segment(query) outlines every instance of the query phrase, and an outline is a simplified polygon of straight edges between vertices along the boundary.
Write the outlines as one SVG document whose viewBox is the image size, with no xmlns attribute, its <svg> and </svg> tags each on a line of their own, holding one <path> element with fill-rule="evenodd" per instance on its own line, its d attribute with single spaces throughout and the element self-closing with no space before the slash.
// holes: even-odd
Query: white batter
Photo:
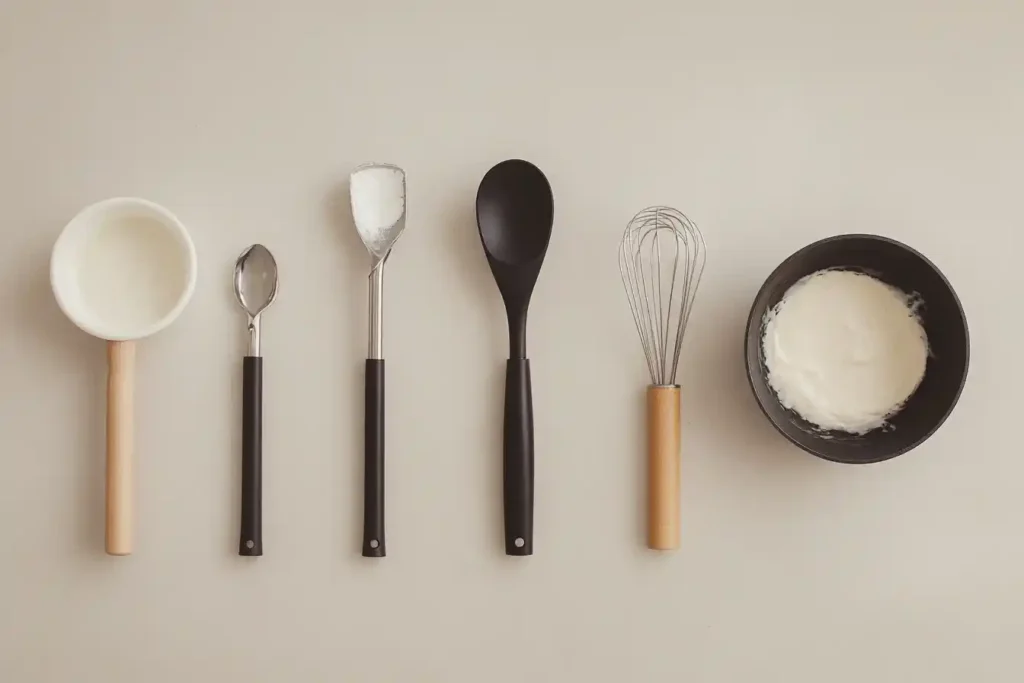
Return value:
<svg viewBox="0 0 1024 683">
<path fill-rule="evenodd" d="M 782 404 L 819 428 L 861 434 L 879 427 L 902 407 L 924 378 L 928 351 L 926 335 L 909 296 L 867 275 L 848 271 L 822 270 L 804 278 L 791 287 L 780 302 L 765 316 L 763 348 L 769 383 Z"/>
<path fill-rule="evenodd" d="M 187 285 L 186 256 L 174 233 L 154 218 L 133 216 L 109 219 L 95 229 L 88 237 L 79 260 L 77 277 L 83 306 L 104 329 L 133 330 L 154 325 L 174 309 Z"/>
</svg>

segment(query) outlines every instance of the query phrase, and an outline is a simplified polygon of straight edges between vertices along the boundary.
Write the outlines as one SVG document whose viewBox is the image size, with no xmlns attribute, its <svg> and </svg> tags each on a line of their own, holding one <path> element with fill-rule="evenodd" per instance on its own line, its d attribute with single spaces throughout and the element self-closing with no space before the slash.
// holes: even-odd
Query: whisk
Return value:
<svg viewBox="0 0 1024 683">
<path fill-rule="evenodd" d="M 678 210 L 664 206 L 652 206 L 644 209 L 635 215 L 626 227 L 620 244 L 619 259 L 620 273 L 651 376 L 651 384 L 647 390 L 648 468 L 648 546 L 653 549 L 668 550 L 678 548 L 680 539 L 680 388 L 676 381 L 682 342 L 706 260 L 705 242 L 698 228 Z"/>
</svg>

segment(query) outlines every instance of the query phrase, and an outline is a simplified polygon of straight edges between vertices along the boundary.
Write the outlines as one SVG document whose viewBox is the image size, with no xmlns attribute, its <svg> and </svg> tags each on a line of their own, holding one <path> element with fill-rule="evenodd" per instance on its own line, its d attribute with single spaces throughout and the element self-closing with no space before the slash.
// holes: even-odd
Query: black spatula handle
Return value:
<svg viewBox="0 0 1024 683">
<path fill-rule="evenodd" d="M 263 554 L 262 539 L 262 357 L 246 356 L 243 362 L 242 468 L 241 505 L 241 521 L 239 555 L 246 556 L 259 556 Z"/>
<path fill-rule="evenodd" d="M 384 408 L 385 367 L 383 359 L 367 359 L 365 373 L 365 414 L 364 525 L 362 552 L 363 557 L 382 557 L 386 556 L 385 543 L 385 492 L 384 439 L 385 435 Z"/>
<path fill-rule="evenodd" d="M 534 445 L 531 380 L 529 360 L 524 358 L 508 359 L 506 375 L 504 421 L 503 474 L 505 549 L 507 555 L 522 556 L 533 554 L 534 460 Z"/>
</svg>

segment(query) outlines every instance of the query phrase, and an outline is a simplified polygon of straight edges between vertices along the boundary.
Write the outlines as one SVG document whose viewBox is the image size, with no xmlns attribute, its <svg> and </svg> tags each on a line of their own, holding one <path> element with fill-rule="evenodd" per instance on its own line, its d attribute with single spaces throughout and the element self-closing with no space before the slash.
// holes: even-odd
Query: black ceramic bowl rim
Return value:
<svg viewBox="0 0 1024 683">
<path fill-rule="evenodd" d="M 942 272 L 931 260 L 915 249 L 897 240 L 880 235 L 865 233 L 845 233 L 824 238 L 811 243 L 796 251 L 779 264 L 764 281 L 753 300 L 745 328 L 744 355 L 748 384 L 760 410 L 776 430 L 791 443 L 807 453 L 829 461 L 845 464 L 871 464 L 885 461 L 906 453 L 920 445 L 934 434 L 948 418 L 958 403 L 969 373 L 970 357 L 970 337 L 967 319 L 961 302 L 955 290 Z M 762 324 L 761 319 L 755 320 L 755 310 L 765 291 L 785 271 L 790 263 L 801 258 L 805 254 L 826 244 L 858 239 L 871 240 L 901 249 L 918 259 L 932 270 L 948 290 L 960 316 L 964 336 L 965 354 L 964 368 L 956 390 L 947 408 L 922 435 L 902 448 L 880 453 L 872 458 L 855 460 L 836 457 L 794 439 L 771 414 L 758 395 L 757 388 L 759 384 L 768 388 L 768 393 L 779 403 L 760 366 L 751 368 L 750 357 L 751 330 L 755 327 L 760 331 Z M 762 339 L 759 333 L 755 339 Z"/>
</svg>

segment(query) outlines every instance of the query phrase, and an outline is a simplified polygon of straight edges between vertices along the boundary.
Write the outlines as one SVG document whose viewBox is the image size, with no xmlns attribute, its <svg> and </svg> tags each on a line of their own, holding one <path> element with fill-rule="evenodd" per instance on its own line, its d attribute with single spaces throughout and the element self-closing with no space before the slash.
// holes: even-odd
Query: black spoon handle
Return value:
<svg viewBox="0 0 1024 683">
<path fill-rule="evenodd" d="M 263 555 L 262 537 L 262 357 L 246 356 L 243 362 L 242 469 L 241 504 L 241 521 L 239 555 L 246 556 L 259 556 Z"/>
<path fill-rule="evenodd" d="M 364 526 L 362 552 L 363 557 L 385 557 L 384 492 L 384 438 L 385 434 L 384 409 L 385 366 L 383 359 L 367 359 L 365 373 L 365 440 L 364 499 Z"/>
<path fill-rule="evenodd" d="M 507 361 L 505 394 L 503 466 L 503 483 L 505 550 L 507 555 L 522 556 L 533 554 L 534 457 L 534 444 L 531 383 L 529 360 L 524 358 L 514 358 Z"/>
</svg>

